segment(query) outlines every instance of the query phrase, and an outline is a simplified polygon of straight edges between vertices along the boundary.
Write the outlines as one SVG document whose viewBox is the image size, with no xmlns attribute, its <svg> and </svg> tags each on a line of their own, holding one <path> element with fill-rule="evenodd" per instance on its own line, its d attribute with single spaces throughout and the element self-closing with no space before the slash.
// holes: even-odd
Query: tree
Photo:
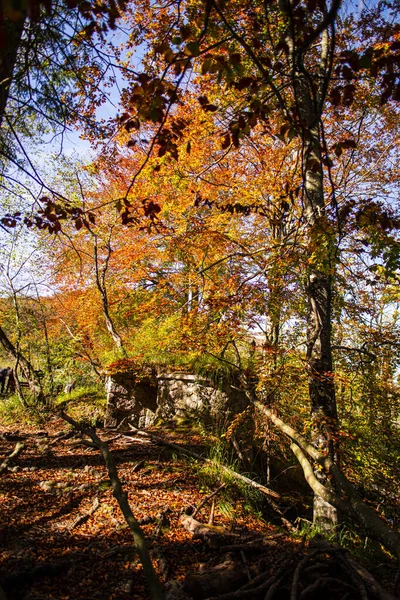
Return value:
<svg viewBox="0 0 400 600">
<path fill-rule="evenodd" d="M 25 402 L 18 378 L 20 371 L 28 383 L 31 393 L 39 400 L 43 400 L 43 392 L 41 380 L 30 358 L 30 349 L 27 340 L 30 331 L 37 328 L 37 322 L 36 315 L 32 315 L 28 307 L 29 299 L 29 289 L 32 285 L 30 278 L 30 272 L 35 262 L 35 249 L 21 248 L 18 242 L 18 231 L 15 231 L 9 248 L 2 248 L 3 265 L 1 270 L 2 284 L 3 305 L 0 333 L 0 342 L 11 360 L 16 361 L 13 370 L 18 393 L 23 403 Z M 7 328 L 11 333 L 7 334 Z"/>
<path fill-rule="evenodd" d="M 291 188 L 291 197 L 303 211 L 302 217 L 307 237 L 305 253 L 306 279 L 304 290 L 307 300 L 307 341 L 306 368 L 308 375 L 311 412 L 315 425 L 314 441 L 326 448 L 334 461 L 337 454 L 336 432 L 338 427 L 331 342 L 332 334 L 332 298 L 339 257 L 338 246 L 346 210 L 340 213 L 332 173 L 335 158 L 357 146 L 355 130 L 338 141 L 329 140 L 327 119 L 335 114 L 341 119 L 351 110 L 359 89 L 368 88 L 378 104 L 390 103 L 398 99 L 395 68 L 399 61 L 397 28 L 391 24 L 398 8 L 386 4 L 362 13 L 359 20 L 340 13 L 341 0 L 312 2 L 222 3 L 214 0 L 206 4 L 172 3 L 162 7 L 133 5 L 131 17 L 135 25 L 140 21 L 142 32 L 132 43 L 149 39 L 149 69 L 134 78 L 124 97 L 126 111 L 121 117 L 121 123 L 129 133 L 148 127 L 150 121 L 154 133 L 149 152 L 158 146 L 158 157 L 167 154 L 178 158 L 178 147 L 187 123 L 176 117 L 172 108 L 177 103 L 186 103 L 180 86 L 187 82 L 191 68 L 199 71 L 206 80 L 222 82 L 231 93 L 212 102 L 204 93 L 198 99 L 204 111 L 214 113 L 220 122 L 223 134 L 222 149 L 237 147 L 259 127 L 268 132 L 270 121 L 281 122 L 281 138 L 296 141 L 301 173 L 300 186 Z M 387 209 L 375 203 L 375 227 L 383 250 L 379 227 L 389 218 Z M 355 216 L 363 211 L 357 198 Z M 390 227 L 397 228 L 397 221 L 392 220 Z M 362 28 L 360 36 L 356 33 L 358 25 Z"/>
</svg>

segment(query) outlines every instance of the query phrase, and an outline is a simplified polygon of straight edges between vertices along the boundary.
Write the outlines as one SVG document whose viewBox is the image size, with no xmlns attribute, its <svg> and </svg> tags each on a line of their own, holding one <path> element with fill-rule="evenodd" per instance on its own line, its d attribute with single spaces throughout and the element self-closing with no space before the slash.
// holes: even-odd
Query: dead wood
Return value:
<svg viewBox="0 0 400 600">
<path fill-rule="evenodd" d="M 240 553 L 242 561 L 247 577 L 248 581 L 250 582 L 252 578 L 251 575 L 246 558 L 246 557 L 243 550 L 241 550 Z"/>
<path fill-rule="evenodd" d="M 168 516 L 171 512 L 171 508 L 167 507 L 157 515 L 156 520 L 157 524 L 154 533 L 154 537 L 158 537 L 162 532 L 164 528 L 169 528 L 170 524 L 170 520 L 169 520 Z"/>
<path fill-rule="evenodd" d="M 280 498 L 279 494 L 246 477 L 222 465 L 218 465 L 223 472 L 227 473 L 232 477 L 242 481 L 248 485 L 254 487 L 266 495 L 266 500 L 271 507 L 279 516 L 283 526 L 290 531 L 294 531 L 296 529 L 288 519 L 284 515 L 277 504 L 271 497 Z M 215 464 L 211 460 L 201 456 L 196 453 L 180 447 L 179 445 L 164 441 L 163 439 L 149 432 L 142 431 L 131 425 L 128 426 L 138 434 L 149 438 L 158 444 L 170 447 L 184 455 L 189 456 L 210 464 Z M 209 521 L 212 523 L 213 519 L 213 513 L 211 513 Z"/>
<path fill-rule="evenodd" d="M 57 444 L 58 442 L 67 440 L 75 436 L 76 436 L 76 431 L 71 430 L 66 432 L 60 432 L 57 436 L 56 434 L 50 443 L 49 441 L 49 446 L 52 446 Z"/>
<path fill-rule="evenodd" d="M 206 504 L 217 495 L 220 491 L 226 487 L 226 484 L 221 484 L 219 487 L 201 501 L 191 514 L 192 517 L 195 517 Z M 211 524 L 213 523 L 208 523 Z"/>
<path fill-rule="evenodd" d="M 75 441 L 69 444 L 70 449 L 74 449 L 82 447 L 89 448 L 97 450 L 99 449 L 97 445 L 93 442 L 83 439 Z"/>
<path fill-rule="evenodd" d="M 87 512 L 82 515 L 78 516 L 69 527 L 69 531 L 71 531 L 78 526 L 87 521 L 94 512 L 99 508 L 100 504 L 98 497 L 96 496 L 93 502 L 92 506 Z"/>
<path fill-rule="evenodd" d="M 296 527 L 286 518 L 276 502 L 271 498 L 268 498 L 267 501 L 268 503 L 274 511 L 278 514 L 282 524 L 288 531 L 296 532 Z"/>
<path fill-rule="evenodd" d="M 255 553 L 264 552 L 268 549 L 268 545 L 258 545 L 250 543 L 246 544 L 237 544 L 225 545 L 220 547 L 220 553 L 229 552 L 243 552 Z M 277 542 L 271 541 L 270 546 L 276 546 Z"/>
<path fill-rule="evenodd" d="M 189 515 L 184 514 L 180 517 L 180 521 L 186 530 L 193 534 L 193 536 L 209 539 L 210 537 L 218 535 L 219 536 L 226 534 L 227 532 L 226 528 L 222 526 L 216 526 L 212 525 L 204 524 L 198 521 Z"/>
<path fill-rule="evenodd" d="M 210 510 L 210 513 L 208 521 L 208 525 L 212 525 L 214 524 L 215 510 L 215 498 L 213 498 Z"/>
<path fill-rule="evenodd" d="M 0 438 L 2 440 L 14 442 L 21 441 L 26 438 L 26 435 L 21 435 L 19 434 L 19 430 L 18 430 L 14 432 L 5 432 L 1 433 Z"/>
<path fill-rule="evenodd" d="M 146 460 L 144 459 L 142 459 L 134 465 L 131 469 L 131 470 L 133 473 L 137 472 L 142 469 L 145 465 L 146 464 Z"/>
<path fill-rule="evenodd" d="M 156 518 L 148 515 L 136 521 L 140 524 L 140 526 L 149 524 L 154 523 L 156 522 Z"/>
<path fill-rule="evenodd" d="M 116 467 L 114 459 L 108 447 L 107 443 L 101 440 L 92 429 L 86 428 L 81 425 L 61 410 L 60 416 L 84 434 L 91 438 L 92 442 L 101 453 L 105 462 L 112 485 L 113 490 L 113 494 L 116 499 L 133 536 L 134 542 L 138 552 L 152 600 L 164 600 L 165 596 L 163 588 L 154 569 L 146 542 L 143 533 L 137 520 L 133 514 L 128 501 L 127 495 L 123 490 Z"/>
<path fill-rule="evenodd" d="M 23 442 L 18 441 L 15 446 L 13 451 L 12 452 L 9 456 L 5 458 L 0 466 L 0 475 L 2 475 L 9 467 L 10 462 L 14 459 L 17 458 L 22 451 L 25 447 L 25 443 Z"/>
<path fill-rule="evenodd" d="M 230 439 L 234 448 L 239 459 L 244 463 L 246 462 L 245 457 L 244 457 L 239 444 L 235 436 L 233 435 L 232 434 Z"/>
<path fill-rule="evenodd" d="M 209 464 L 216 464 L 210 459 L 208 459 L 194 452 L 173 443 L 164 440 L 158 436 L 152 433 L 146 432 L 130 425 L 128 426 L 135 432 L 148 437 L 157 443 L 171 448 L 185 455 Z M 276 498 L 280 498 L 280 494 L 245 476 L 236 472 L 222 464 L 218 464 L 218 468 L 225 473 L 229 474 L 233 478 L 241 481 L 257 489 L 266 495 Z"/>
</svg>

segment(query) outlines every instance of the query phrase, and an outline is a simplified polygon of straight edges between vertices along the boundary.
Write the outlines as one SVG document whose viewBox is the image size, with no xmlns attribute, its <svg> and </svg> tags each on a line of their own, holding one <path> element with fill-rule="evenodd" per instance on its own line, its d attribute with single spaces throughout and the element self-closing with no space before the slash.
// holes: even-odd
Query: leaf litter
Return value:
<svg viewBox="0 0 400 600">
<path fill-rule="evenodd" d="M 215 509 L 215 503 L 206 503 L 197 516 L 196 508 L 221 485 L 218 481 L 206 491 L 194 465 L 190 466 L 187 460 L 144 438 L 102 431 L 102 439 L 107 441 L 117 464 L 118 473 L 134 514 L 141 524 L 159 577 L 166 586 L 168 598 L 315 598 L 330 589 L 330 598 L 384 598 L 361 574 L 355 575 L 342 550 L 328 545 L 322 539 L 307 543 L 262 520 L 244 508 L 244 501 L 237 494 L 230 509 Z M 25 442 L 24 449 L 0 478 L 0 581 L 8 600 L 129 600 L 147 600 L 149 596 L 131 534 L 113 495 L 107 471 L 99 452 L 82 444 L 78 434 L 71 436 L 65 431 L 65 421 L 55 418 L 49 421 L 45 430 L 30 428 L 13 432 L 0 427 L 0 457 L 11 455 L 16 440 Z M 162 436 L 199 452 L 202 442 L 199 436 L 167 431 Z M 201 531 L 192 529 L 200 521 Z M 212 511 L 215 520 L 207 525 Z"/>
</svg>

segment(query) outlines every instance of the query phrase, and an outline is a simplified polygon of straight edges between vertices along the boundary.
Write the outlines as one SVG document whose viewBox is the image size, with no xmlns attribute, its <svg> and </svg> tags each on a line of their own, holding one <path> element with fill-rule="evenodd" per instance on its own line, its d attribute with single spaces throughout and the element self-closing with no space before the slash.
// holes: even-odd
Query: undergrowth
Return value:
<svg viewBox="0 0 400 600">
<path fill-rule="evenodd" d="M 17 394 L 14 394 L 0 398 L 0 424 L 4 426 L 13 426 L 28 425 L 26 426 L 40 425 L 43 420 L 43 416 L 34 406 L 28 407 L 23 406 L 20 399 Z"/>
<path fill-rule="evenodd" d="M 79 388 L 72 390 L 69 394 L 62 393 L 55 399 L 54 408 L 63 408 L 70 416 L 84 425 L 95 427 L 100 426 L 103 422 L 105 417 L 106 403 L 106 398 L 102 389 L 94 386 Z"/>
<path fill-rule="evenodd" d="M 101 388 L 92 386 L 78 388 L 67 394 L 63 393 L 58 395 L 55 399 L 47 399 L 47 405 L 38 403 L 27 395 L 25 401 L 27 406 L 24 406 L 17 394 L 8 395 L 0 398 L 0 423 L 4 426 L 19 426 L 23 425 L 30 426 L 40 426 L 47 421 L 50 415 L 58 410 L 62 407 L 75 419 L 87 425 L 93 426 L 97 426 L 103 422 L 105 414 L 106 400 L 104 393 Z"/>
</svg>

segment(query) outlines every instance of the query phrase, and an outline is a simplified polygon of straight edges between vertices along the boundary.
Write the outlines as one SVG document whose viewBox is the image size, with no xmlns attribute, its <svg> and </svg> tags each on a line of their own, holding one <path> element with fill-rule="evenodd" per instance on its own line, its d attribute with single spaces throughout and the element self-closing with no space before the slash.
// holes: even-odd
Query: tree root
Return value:
<svg viewBox="0 0 400 600">
<path fill-rule="evenodd" d="M 207 600 L 235 600 L 256 599 L 271 600 L 275 597 L 290 597 L 290 600 L 303 600 L 319 598 L 323 593 L 328 593 L 330 598 L 350 598 L 354 600 L 370 600 L 378 598 L 380 600 L 395 600 L 395 597 L 385 590 L 366 569 L 353 559 L 347 556 L 344 550 L 324 542 L 317 542 L 318 547 L 306 555 L 300 555 L 296 563 L 293 557 L 284 562 L 275 574 L 261 573 L 237 589 L 218 595 L 207 596 Z M 192 576 L 191 584 L 198 582 L 198 588 L 202 577 L 207 581 L 216 571 L 216 567 L 211 567 L 211 573 L 204 575 Z M 224 562 L 219 567 L 218 577 L 224 577 Z M 195 598 L 206 598 L 197 589 Z M 232 558 L 227 563 L 232 572 Z M 240 569 L 240 563 L 236 562 L 236 569 Z"/>
<path fill-rule="evenodd" d="M 24 442 L 22 442 L 18 441 L 15 446 L 13 451 L 12 452 L 9 456 L 5 458 L 0 466 L 0 475 L 2 475 L 8 468 L 11 461 L 19 456 L 19 455 L 25 447 L 25 446 Z"/>
<path fill-rule="evenodd" d="M 358 493 L 356 489 L 330 457 L 320 452 L 300 434 L 284 422 L 268 408 L 256 400 L 253 400 L 254 406 L 292 440 L 291 448 L 301 465 L 307 481 L 315 493 L 363 527 L 374 539 L 378 541 L 395 556 L 400 560 L 400 536 L 381 518 L 377 515 L 375 511 L 366 504 Z M 345 501 L 338 493 L 334 493 L 318 482 L 313 473 L 313 469 L 304 452 L 321 465 L 332 476 L 337 488 L 347 497 Z"/>
</svg>

